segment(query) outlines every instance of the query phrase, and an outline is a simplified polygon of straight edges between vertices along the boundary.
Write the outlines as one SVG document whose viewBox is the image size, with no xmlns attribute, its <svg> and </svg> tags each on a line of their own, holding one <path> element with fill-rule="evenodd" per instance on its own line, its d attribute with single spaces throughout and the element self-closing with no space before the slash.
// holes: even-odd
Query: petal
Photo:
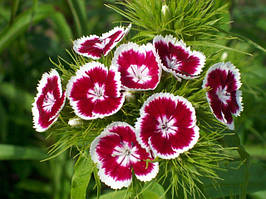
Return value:
<svg viewBox="0 0 266 199">
<path fill-rule="evenodd" d="M 155 155 L 163 159 L 173 159 L 179 156 L 179 153 L 172 148 L 171 139 L 173 139 L 173 136 L 171 135 L 168 137 L 163 137 L 157 133 L 149 138 L 149 142 L 151 149 Z"/>
<path fill-rule="evenodd" d="M 179 127 L 185 127 L 189 128 L 195 126 L 196 122 L 196 117 L 195 110 L 191 103 L 187 100 L 184 98 L 180 96 L 175 96 L 176 99 L 175 100 L 177 103 L 175 110 L 173 114 L 173 119 L 174 117 L 176 121 L 176 125 Z"/>
<path fill-rule="evenodd" d="M 108 75 L 105 82 L 106 86 L 105 93 L 105 95 L 112 97 L 120 97 L 121 93 L 120 91 L 121 89 L 120 73 L 118 71 L 110 70 L 109 69 Z"/>
<path fill-rule="evenodd" d="M 196 126 L 192 127 L 194 128 L 179 128 L 177 134 L 173 135 L 173 139 L 171 139 L 171 144 L 174 150 L 178 152 L 178 153 L 182 153 L 189 150 L 190 149 L 196 144 L 199 138 L 199 128 Z"/>
<path fill-rule="evenodd" d="M 144 182 L 152 180 L 154 178 L 155 178 L 159 171 L 159 163 L 157 162 L 148 162 L 148 164 L 147 165 L 145 160 L 152 160 L 151 155 L 144 149 L 139 146 L 138 149 L 137 154 L 139 154 L 139 155 L 142 160 L 134 163 L 132 164 L 134 172 L 136 176 L 140 181 L 144 181 Z"/>
<path fill-rule="evenodd" d="M 52 69 L 49 73 L 44 73 L 41 79 L 37 88 L 38 93 L 32 105 L 33 122 L 33 126 L 38 132 L 42 132 L 48 129 L 57 119 L 59 115 L 59 113 L 62 109 L 65 103 L 65 99 L 66 97 L 65 92 L 62 91 L 61 82 L 60 76 L 56 70 Z"/>
<path fill-rule="evenodd" d="M 73 48 L 76 53 L 83 56 L 94 59 L 99 59 L 102 55 L 103 53 L 101 41 L 99 37 L 95 35 L 91 35 L 91 36 L 84 37 L 84 36 L 78 39 L 73 42 Z"/>
<path fill-rule="evenodd" d="M 123 86 L 127 89 L 132 90 L 154 90 L 158 84 L 160 80 L 161 74 L 161 63 L 159 58 L 153 46 L 149 43 L 146 45 L 139 46 L 134 43 L 129 43 L 127 44 L 123 44 L 118 47 L 116 51 L 113 59 L 111 68 L 118 70 L 121 74 L 121 82 Z"/>
<path fill-rule="evenodd" d="M 119 111 L 123 105 L 125 99 L 124 95 L 120 95 L 122 96 L 114 98 L 112 97 L 105 97 L 105 99 L 104 100 L 100 100 L 96 101 L 93 109 L 93 113 L 97 115 L 98 115 L 99 118 L 101 118 L 112 115 Z"/>
</svg>

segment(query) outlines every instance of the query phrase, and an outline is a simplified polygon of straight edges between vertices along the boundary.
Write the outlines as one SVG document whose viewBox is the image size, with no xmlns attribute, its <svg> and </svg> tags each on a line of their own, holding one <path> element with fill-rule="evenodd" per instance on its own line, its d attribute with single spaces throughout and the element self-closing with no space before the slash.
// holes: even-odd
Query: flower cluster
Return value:
<svg viewBox="0 0 266 199">
<path fill-rule="evenodd" d="M 193 79 L 199 77 L 205 65 L 206 58 L 202 52 L 192 50 L 182 41 L 170 35 L 163 36 L 159 35 L 154 37 L 153 42 L 142 45 L 138 45 L 131 42 L 120 45 L 115 51 L 109 68 L 100 62 L 92 61 L 80 67 L 69 80 L 66 86 L 66 91 L 62 91 L 60 76 L 55 70 L 44 74 L 37 89 L 38 93 L 32 107 L 34 127 L 39 132 L 47 130 L 57 119 L 67 97 L 76 115 L 81 119 L 88 120 L 103 118 L 117 113 L 124 104 L 126 91 L 140 91 L 155 90 L 161 79 L 162 70 L 172 74 L 179 82 L 183 79 Z M 159 170 L 159 163 L 154 158 L 174 159 L 182 153 L 191 149 L 197 142 L 200 135 L 197 123 L 195 109 L 190 101 L 181 96 L 161 92 L 152 94 L 144 103 L 140 110 L 140 115 L 136 122 L 134 127 L 124 122 L 114 122 L 110 124 L 95 138 L 90 147 L 90 152 L 92 159 L 97 165 L 101 181 L 112 188 L 117 189 L 131 185 L 133 170 L 137 180 L 148 181 L 156 177 Z M 230 63 L 219 63 L 210 67 L 203 82 L 203 86 L 206 90 L 207 100 L 215 117 L 233 130 L 233 115 L 237 117 L 242 110 L 239 71 Z M 92 35 L 75 40 L 73 48 L 77 54 L 96 60 L 108 54 L 129 32 L 131 25 L 126 28 L 117 27 L 101 36 Z M 70 125 L 74 122 L 70 121 Z"/>
</svg>

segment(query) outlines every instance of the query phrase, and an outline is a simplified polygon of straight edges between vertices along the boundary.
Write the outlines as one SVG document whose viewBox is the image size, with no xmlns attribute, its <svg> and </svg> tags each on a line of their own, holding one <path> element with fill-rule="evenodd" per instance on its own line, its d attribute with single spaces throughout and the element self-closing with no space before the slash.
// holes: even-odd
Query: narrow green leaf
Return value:
<svg viewBox="0 0 266 199">
<path fill-rule="evenodd" d="M 87 187 L 91 177 L 93 170 L 93 163 L 91 159 L 87 156 L 83 155 L 84 156 L 80 156 L 80 158 L 76 164 L 74 169 L 74 173 L 72 178 L 71 191 L 71 199 L 86 199 L 86 193 Z"/>
<path fill-rule="evenodd" d="M 40 148 L 28 147 L 15 146 L 13 145 L 0 144 L 0 160 L 39 160 L 43 159 L 47 157 L 46 153 L 41 150 Z"/>
<path fill-rule="evenodd" d="M 71 12 L 72 13 L 75 24 L 75 27 L 77 32 L 77 36 L 80 37 L 82 33 L 82 29 L 80 20 L 76 8 L 75 8 L 72 0 L 67 0 L 67 3 Z"/>
</svg>

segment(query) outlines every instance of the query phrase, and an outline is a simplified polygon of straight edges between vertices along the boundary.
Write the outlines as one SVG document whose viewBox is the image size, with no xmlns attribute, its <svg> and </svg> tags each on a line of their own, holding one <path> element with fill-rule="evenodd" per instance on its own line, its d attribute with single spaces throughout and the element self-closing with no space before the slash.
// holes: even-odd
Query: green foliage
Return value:
<svg viewBox="0 0 266 199">
<path fill-rule="evenodd" d="M 86 198 L 87 188 L 89 182 L 93 172 L 94 165 L 92 161 L 93 160 L 87 159 L 89 157 L 85 156 L 82 156 L 82 154 L 76 164 L 74 172 L 72 179 L 71 192 L 71 199 L 77 199 Z"/>
<path fill-rule="evenodd" d="M 0 144 L 0 160 L 39 160 L 43 159 L 47 157 L 46 153 L 42 151 L 38 148 L 28 147 L 22 147 L 10 145 Z"/>
<path fill-rule="evenodd" d="M 232 1 L 212 0 L 200 1 L 169 0 L 163 1 L 145 0 L 120 1 L 115 5 L 107 5 L 125 17 L 125 21 L 133 24 L 132 36 L 135 42 L 142 43 L 149 41 L 157 34 L 172 34 L 183 40 L 194 49 L 202 50 L 208 56 L 205 70 L 215 62 L 222 61 L 221 55 L 225 52 L 229 55 L 224 61 L 231 61 L 240 68 L 245 109 L 240 118 L 236 119 L 237 135 L 229 135 L 223 138 L 223 125 L 217 122 L 209 111 L 208 105 L 203 98 L 206 91 L 192 88 L 200 88 L 202 78 L 193 81 L 173 82 L 173 76 L 165 76 L 155 92 L 164 91 L 187 97 L 196 109 L 198 121 L 201 131 L 200 141 L 194 148 L 177 159 L 168 162 L 160 160 L 160 176 L 151 182 L 143 183 L 135 179 L 130 189 L 112 192 L 100 183 L 95 165 L 93 165 L 93 176 L 89 177 L 92 167 L 87 155 L 83 156 L 88 151 L 90 142 L 100 133 L 105 126 L 115 120 L 123 120 L 133 125 L 139 114 L 139 109 L 152 92 L 134 93 L 136 100 L 126 103 L 118 114 L 111 118 L 91 122 L 83 121 L 80 126 L 72 127 L 67 125 L 68 120 L 76 117 L 69 105 L 65 107 L 58 121 L 47 134 L 40 134 L 33 131 L 30 110 L 36 85 L 43 72 L 50 70 L 49 56 L 54 61 L 59 54 L 62 58 L 54 62 L 62 73 L 64 87 L 77 68 L 89 60 L 72 53 L 65 53 L 62 49 L 71 47 L 71 40 L 86 34 L 100 34 L 111 28 L 114 21 L 121 21 L 121 17 L 113 14 L 112 10 L 103 7 L 104 1 L 43 0 L 25 1 L 0 1 L 0 49 L 1 53 L 0 66 L 0 140 L 1 144 L 0 156 L 1 162 L 0 166 L 1 178 L 0 198 L 56 198 L 64 199 L 69 198 L 70 192 L 78 198 L 87 192 L 87 197 L 91 198 L 103 192 L 100 198 L 125 198 L 125 196 L 143 198 L 171 198 L 172 192 L 180 198 L 192 198 L 194 191 L 199 199 L 203 194 L 208 198 L 232 198 L 245 197 L 245 193 L 249 193 L 248 198 L 257 199 L 264 198 L 265 193 L 256 191 L 265 190 L 265 142 L 266 138 L 265 127 L 265 66 L 265 7 L 262 0 L 246 1 Z M 42 163 L 38 161 L 47 157 L 43 152 L 46 147 L 51 146 L 50 153 L 54 159 Z M 256 157 L 257 161 L 249 160 L 243 147 L 243 143 L 251 156 Z M 99 60 L 109 66 L 112 56 L 112 52 L 107 58 Z M 73 177 L 73 163 L 70 156 L 75 156 L 77 160 Z M 161 7 L 165 4 L 169 5 L 166 14 L 162 14 Z M 242 155 L 236 154 L 236 150 L 229 150 L 233 145 Z M 234 161 L 221 161 L 230 157 L 234 157 Z M 249 58 L 239 51 L 254 55 Z M 71 149 L 71 153 L 64 153 L 67 149 Z M 169 178 L 165 178 L 167 170 Z M 219 153 L 225 149 L 226 153 Z M 115 3 L 111 0 L 106 3 Z M 228 9 L 230 5 L 231 14 Z M 70 184 L 72 176 L 72 187 Z"/>
</svg>

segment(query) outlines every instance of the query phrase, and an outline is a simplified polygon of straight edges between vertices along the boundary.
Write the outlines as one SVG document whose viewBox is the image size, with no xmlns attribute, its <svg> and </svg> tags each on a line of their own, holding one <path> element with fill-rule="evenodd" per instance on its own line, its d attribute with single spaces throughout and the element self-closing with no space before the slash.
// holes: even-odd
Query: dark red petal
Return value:
<svg viewBox="0 0 266 199">
<path fill-rule="evenodd" d="M 101 48 L 102 44 L 100 38 L 97 36 L 93 35 L 88 37 L 83 37 L 74 41 L 73 44 L 73 48 L 75 52 L 81 55 L 94 59 L 98 59 L 102 56 L 103 52 L 102 47 Z"/>
<path fill-rule="evenodd" d="M 120 93 L 121 88 L 120 73 L 116 71 L 110 70 L 109 69 L 108 75 L 105 82 L 106 87 L 105 91 L 105 95 L 109 96 L 110 97 L 120 97 L 121 93 L 121 91 Z"/>
<path fill-rule="evenodd" d="M 179 128 L 177 133 L 174 136 L 173 134 L 173 139 L 171 139 L 171 144 L 174 150 L 180 153 L 186 151 L 194 146 L 198 140 L 199 136 L 199 130 L 197 126 L 196 126 L 192 128 Z"/>
<path fill-rule="evenodd" d="M 170 159 L 178 157 L 179 153 L 175 151 L 172 147 L 172 145 L 171 140 L 175 138 L 174 137 L 173 135 L 169 135 L 169 137 L 163 137 L 159 134 L 155 134 L 149 138 L 149 143 L 153 152 L 159 157 L 165 159 Z"/>
<path fill-rule="evenodd" d="M 101 101 L 102 100 L 97 100 L 95 103 L 93 110 L 93 113 L 97 114 L 100 118 L 102 117 L 111 115 L 119 111 L 123 104 L 125 99 L 124 95 L 121 95 L 121 97 L 114 98 L 112 97 L 105 97 L 105 99 Z"/>
</svg>

